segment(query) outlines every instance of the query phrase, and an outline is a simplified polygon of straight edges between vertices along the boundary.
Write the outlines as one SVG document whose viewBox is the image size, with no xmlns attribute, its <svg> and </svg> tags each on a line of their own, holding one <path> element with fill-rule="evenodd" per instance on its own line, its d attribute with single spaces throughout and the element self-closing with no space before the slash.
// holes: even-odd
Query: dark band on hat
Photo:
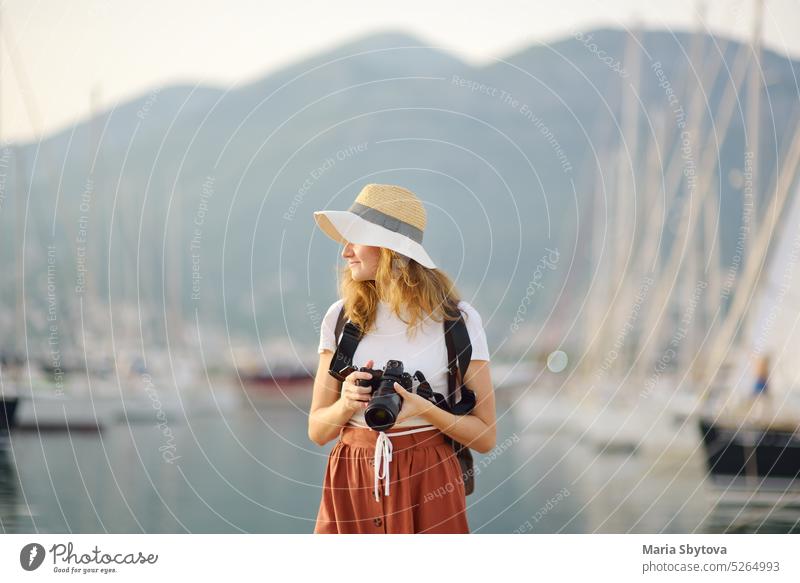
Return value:
<svg viewBox="0 0 800 583">
<path fill-rule="evenodd" d="M 375 209 L 357 202 L 354 202 L 348 210 L 366 220 L 372 223 L 386 228 L 391 231 L 401 234 L 411 239 L 420 244 L 422 243 L 423 231 L 413 225 Z"/>
</svg>

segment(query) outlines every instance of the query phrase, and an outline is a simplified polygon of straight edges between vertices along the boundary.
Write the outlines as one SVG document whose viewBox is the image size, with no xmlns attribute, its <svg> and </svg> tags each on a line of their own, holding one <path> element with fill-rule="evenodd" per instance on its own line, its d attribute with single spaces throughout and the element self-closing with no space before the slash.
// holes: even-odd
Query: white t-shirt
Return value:
<svg viewBox="0 0 800 583">
<path fill-rule="evenodd" d="M 446 396 L 448 388 L 447 353 L 443 322 L 437 322 L 428 316 L 416 331 L 416 335 L 409 339 L 406 335 L 407 324 L 394 315 L 386 302 L 380 302 L 377 313 L 375 327 L 361 339 L 353 358 L 353 367 L 363 367 L 370 358 L 374 361 L 371 369 L 382 369 L 390 359 L 403 361 L 404 371 L 412 375 L 418 370 L 424 375 L 432 390 Z M 480 315 L 470 304 L 462 300 L 458 305 L 463 317 L 470 339 L 472 349 L 471 360 L 490 360 L 487 342 Z M 322 321 L 318 352 L 336 351 L 335 326 L 344 302 L 340 299 L 330 306 Z M 397 423 L 396 428 L 431 424 L 421 417 L 413 417 Z M 355 412 L 350 421 L 351 425 L 366 426 L 363 410 Z M 419 382 L 414 378 L 412 392 Z M 457 400 L 461 397 L 458 391 L 456 395 Z"/>
</svg>

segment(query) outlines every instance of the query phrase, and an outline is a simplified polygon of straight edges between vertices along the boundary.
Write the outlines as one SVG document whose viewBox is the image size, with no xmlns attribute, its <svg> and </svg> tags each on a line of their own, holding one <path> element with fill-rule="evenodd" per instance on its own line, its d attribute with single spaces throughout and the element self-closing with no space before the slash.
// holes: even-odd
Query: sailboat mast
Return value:
<svg viewBox="0 0 800 583">
<path fill-rule="evenodd" d="M 628 214 L 636 207 L 635 194 L 636 185 L 635 174 L 638 157 L 638 141 L 639 105 L 636 97 L 640 92 L 639 81 L 640 49 L 635 31 L 628 31 L 626 38 L 624 61 L 634 72 L 634 80 L 627 85 L 623 77 L 620 84 L 620 104 L 622 120 L 622 132 L 615 152 L 617 157 L 614 166 L 615 176 L 609 181 L 608 200 L 609 221 L 608 238 L 610 242 L 609 261 L 610 275 L 603 291 L 607 300 L 602 304 L 605 309 L 605 321 L 601 320 L 596 344 L 599 351 L 613 344 L 615 336 L 620 328 L 621 299 L 627 297 L 627 277 L 626 260 L 630 264 L 630 251 L 636 247 L 627 237 L 628 233 L 635 238 L 635 216 L 632 220 Z M 607 374 L 625 364 L 618 358 L 608 365 Z"/>
<path fill-rule="evenodd" d="M 751 178 L 755 197 L 759 195 L 761 191 L 759 186 L 758 171 L 760 164 L 759 154 L 761 82 L 761 52 L 763 21 L 764 0 L 754 0 L 755 10 L 751 44 L 753 53 L 751 63 L 748 90 L 748 101 L 746 142 L 753 161 Z"/>
<path fill-rule="evenodd" d="M 182 348 L 185 331 L 183 317 L 183 301 L 181 281 L 183 252 L 183 198 L 180 183 L 176 177 L 173 187 L 173 207 L 168 215 L 167 222 L 165 228 L 169 229 L 169 215 L 171 214 L 173 218 L 170 237 L 165 238 L 168 244 L 165 251 L 166 263 L 169 267 L 167 274 L 167 287 L 168 291 L 167 298 L 167 314 L 173 333 L 165 336 L 175 348 Z"/>
<path fill-rule="evenodd" d="M 754 289 L 757 284 L 763 262 L 779 220 L 783 215 L 784 207 L 790 191 L 797 178 L 797 169 L 800 162 L 800 132 L 796 132 L 778 176 L 771 202 L 766 214 L 767 218 L 759 228 L 752 250 L 745 258 L 744 269 L 730 308 L 719 334 L 715 335 L 715 343 L 710 350 L 708 375 L 710 380 L 722 364 L 729 347 L 734 342 L 741 318 L 751 303 Z"/>
<path fill-rule="evenodd" d="M 743 235 L 745 246 L 750 239 L 750 231 L 767 220 L 765 213 L 759 213 L 760 203 L 764 198 L 759 179 L 760 155 L 760 113 L 761 91 L 761 62 L 763 19 L 764 0 L 754 0 L 754 20 L 751 40 L 752 54 L 750 74 L 748 80 L 748 100 L 746 136 L 747 152 L 751 161 L 750 168 L 750 177 L 752 210 L 750 220 L 750 228 L 744 230 Z M 748 329 L 752 322 L 752 318 L 746 318 L 743 324 L 744 337 L 747 337 Z M 743 213 L 746 212 L 747 193 L 743 191 Z"/>
<path fill-rule="evenodd" d="M 653 301 L 648 303 L 648 308 L 644 313 L 644 330 L 656 331 L 656 327 L 665 324 L 660 312 L 667 310 L 683 256 L 682 251 L 694 230 L 700 213 L 690 213 L 689 203 L 701 208 L 710 192 L 718 161 L 717 155 L 719 144 L 724 143 L 732 121 L 738 99 L 739 89 L 745 78 L 748 63 L 746 49 L 740 48 L 734 63 L 730 84 L 726 84 L 714 122 L 717 132 L 710 132 L 697 153 L 699 158 L 697 178 L 696 196 L 675 197 L 675 204 L 679 205 L 679 221 L 673 241 L 666 253 L 667 257 L 663 263 L 664 267 L 659 272 L 653 295 Z M 657 343 L 651 340 L 644 357 L 640 361 L 643 367 L 654 362 L 653 356 L 658 348 Z M 670 186 L 676 191 L 684 184 L 682 176 L 678 175 L 675 184 Z M 685 164 L 678 152 L 678 163 Z M 653 337 L 659 336 L 654 332 Z"/>
<path fill-rule="evenodd" d="M 15 327 L 16 333 L 12 335 L 14 339 L 12 343 L 15 356 L 27 353 L 22 344 L 26 336 L 25 332 L 23 271 L 24 249 L 24 213 L 23 198 L 24 188 L 22 187 L 25 174 L 22 157 L 22 148 L 15 148 L 15 175 L 14 186 L 16 191 L 14 199 L 15 213 L 14 238 L 15 282 Z M 3 62 L 3 29 L 2 7 L 0 5 L 0 67 Z M 2 123 L 2 103 L 0 103 L 0 123 Z M 4 71 L 0 68 L 0 87 Z M 0 127 L 0 136 L 2 136 L 2 127 Z"/>
</svg>

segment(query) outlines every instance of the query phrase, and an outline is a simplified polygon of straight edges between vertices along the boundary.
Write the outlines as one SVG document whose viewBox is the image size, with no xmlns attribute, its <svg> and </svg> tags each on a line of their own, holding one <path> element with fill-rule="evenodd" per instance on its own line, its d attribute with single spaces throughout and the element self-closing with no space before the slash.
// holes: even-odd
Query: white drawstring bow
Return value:
<svg viewBox="0 0 800 583">
<path fill-rule="evenodd" d="M 392 459 L 393 445 L 389 436 L 385 432 L 380 431 L 377 436 L 374 455 L 374 493 L 376 501 L 380 500 L 379 494 L 380 492 L 379 486 L 380 480 L 384 479 L 384 494 L 388 497 L 390 490 L 390 463 Z M 416 428 L 404 431 L 392 432 L 392 436 L 406 435 L 423 431 L 436 430 L 435 426 L 430 425 Z"/>
<path fill-rule="evenodd" d="M 393 444 L 384 431 L 378 432 L 376 441 L 374 457 L 374 492 L 376 501 L 380 501 L 379 494 L 379 483 L 381 479 L 385 480 L 384 485 L 384 494 L 389 496 L 390 480 L 390 463 L 392 459 Z"/>
</svg>

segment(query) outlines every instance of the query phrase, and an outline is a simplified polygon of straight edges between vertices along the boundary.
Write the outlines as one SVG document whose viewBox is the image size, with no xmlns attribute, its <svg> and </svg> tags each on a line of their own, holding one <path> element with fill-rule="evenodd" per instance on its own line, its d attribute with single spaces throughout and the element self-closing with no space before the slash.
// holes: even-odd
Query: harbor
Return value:
<svg viewBox="0 0 800 583">
<path fill-rule="evenodd" d="M 315 229 L 315 209 L 343 209 L 362 188 L 404 184 L 417 193 L 398 205 L 408 220 L 354 203 L 347 220 L 362 220 L 410 254 L 423 239 L 441 274 L 395 249 L 397 264 L 440 283 L 453 279 L 452 297 L 472 305 L 486 338 L 497 423 L 495 447 L 474 455 L 475 491 L 465 496 L 470 532 L 493 534 L 800 534 L 800 120 L 800 52 L 780 49 L 768 0 L 745 0 L 731 16 L 721 3 L 693 3 L 679 30 L 651 21 L 560 28 L 548 42 L 531 38 L 479 64 L 407 29 L 368 29 L 223 82 L 186 82 L 175 72 L 146 78 L 124 95 L 102 74 L 80 91 L 67 125 L 50 127 L 39 114 L 49 103 L 28 84 L 38 64 L 18 26 L 19 12 L 0 7 L 0 354 L 0 532 L 9 534 L 156 533 L 312 533 L 334 438 L 320 447 L 309 422 L 313 394 L 325 394 L 324 344 L 337 330 L 323 320 L 345 291 L 342 240 Z M 417 371 L 455 385 L 454 342 L 449 334 L 423 356 L 442 355 L 443 369 Z M 387 285 L 415 286 L 387 269 Z M 343 241 L 367 256 L 374 245 Z M 410 373 L 422 349 L 404 359 Z M 430 499 L 453 492 L 446 483 Z M 456 410 L 438 393 L 441 409 Z M 240 62 L 229 54 L 223 70 Z"/>
<path fill-rule="evenodd" d="M 167 416 L 174 437 L 172 443 L 154 429 L 156 410 L 150 423 L 115 423 L 96 435 L 80 432 L 65 434 L 23 432 L 13 435 L 13 448 L 4 448 L 0 454 L 3 479 L 0 491 L 0 518 L 6 532 L 70 533 L 79 532 L 218 533 L 222 532 L 307 533 L 313 528 L 328 447 L 320 449 L 307 439 L 305 412 L 290 405 L 253 409 L 221 404 L 203 414 Z M 476 490 L 468 499 L 469 523 L 474 532 L 645 533 L 796 532 L 800 500 L 787 493 L 776 505 L 766 507 L 756 498 L 737 510 L 717 498 L 706 479 L 705 459 L 701 448 L 663 447 L 659 454 L 614 449 L 580 434 L 555 412 L 567 404 L 541 396 L 536 403 L 541 415 L 532 421 L 512 409 L 500 410 L 496 451 L 476 458 Z M 698 443 L 699 431 L 694 427 L 684 429 Z M 553 431 L 556 422 L 564 428 Z"/>
</svg>

